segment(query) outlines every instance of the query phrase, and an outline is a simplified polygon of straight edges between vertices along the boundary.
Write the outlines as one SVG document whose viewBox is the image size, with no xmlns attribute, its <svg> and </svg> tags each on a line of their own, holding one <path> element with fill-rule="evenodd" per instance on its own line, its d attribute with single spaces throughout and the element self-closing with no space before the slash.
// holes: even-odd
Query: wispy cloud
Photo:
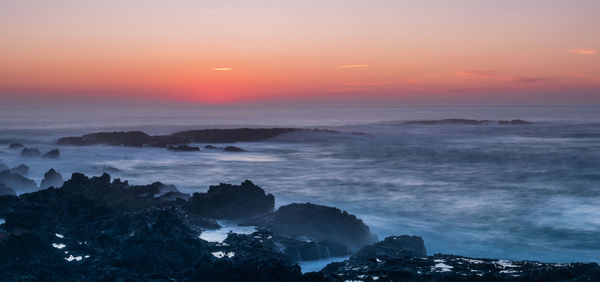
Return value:
<svg viewBox="0 0 600 282">
<path fill-rule="evenodd" d="M 546 77 L 511 77 L 507 80 L 514 81 L 520 83 L 532 83 L 546 81 L 551 80 L 550 78 Z"/>
<path fill-rule="evenodd" d="M 574 49 L 570 50 L 571 53 L 585 55 L 596 55 L 597 53 L 598 52 L 592 49 L 582 48 L 578 48 L 580 49 Z"/>
<path fill-rule="evenodd" d="M 339 68 L 364 68 L 370 66 L 366 64 L 353 64 L 351 65 L 343 65 L 337 67 Z"/>
<path fill-rule="evenodd" d="M 214 68 L 213 69 L 213 70 L 218 71 L 230 71 L 234 69 L 227 67 L 216 67 Z"/>
<path fill-rule="evenodd" d="M 344 85 L 353 86 L 373 86 L 388 85 L 392 83 L 391 81 L 355 81 L 347 83 Z"/>
<path fill-rule="evenodd" d="M 498 75 L 498 71 L 494 70 L 468 70 L 464 71 L 459 71 L 458 74 L 465 75 L 469 75 L 485 77 L 489 78 L 494 77 L 495 77 Z"/>
</svg>

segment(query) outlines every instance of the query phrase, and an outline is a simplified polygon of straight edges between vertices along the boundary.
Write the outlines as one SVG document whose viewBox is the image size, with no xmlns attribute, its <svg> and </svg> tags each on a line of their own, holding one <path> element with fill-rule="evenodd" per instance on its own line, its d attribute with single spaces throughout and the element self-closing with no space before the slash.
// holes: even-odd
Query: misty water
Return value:
<svg viewBox="0 0 600 282">
<path fill-rule="evenodd" d="M 0 114 L 0 159 L 11 167 L 24 163 L 31 168 L 28 176 L 39 184 L 45 171 L 53 167 L 67 178 L 73 171 L 99 176 L 103 171 L 134 184 L 146 184 L 156 181 L 175 185 L 183 192 L 207 191 L 208 186 L 222 182 L 238 184 L 247 178 L 274 195 L 278 206 L 294 202 L 310 202 L 338 207 L 358 216 L 382 239 L 386 236 L 406 234 L 423 236 L 428 253 L 449 253 L 475 257 L 539 260 L 549 262 L 600 261 L 600 111 L 600 107 L 405 107 L 391 108 L 226 108 L 163 107 L 132 110 L 122 109 L 94 109 L 78 111 L 63 109 L 36 111 L 21 109 L 3 110 Z M 175 152 L 157 148 L 131 148 L 104 146 L 75 147 L 53 145 L 57 138 L 101 131 L 124 130 L 141 130 L 150 134 L 169 133 L 186 129 L 243 127 L 279 126 L 335 129 L 343 133 L 288 134 L 268 141 L 234 144 L 249 152 L 239 153 L 204 150 L 200 152 Z M 462 118 L 495 120 L 522 119 L 534 122 L 530 125 L 408 125 L 404 121 L 441 119 Z M 17 142 L 46 151 L 57 147 L 62 153 L 59 160 L 19 158 L 19 151 L 9 150 L 8 143 Z M 368 135 L 350 134 L 356 130 Z"/>
</svg>

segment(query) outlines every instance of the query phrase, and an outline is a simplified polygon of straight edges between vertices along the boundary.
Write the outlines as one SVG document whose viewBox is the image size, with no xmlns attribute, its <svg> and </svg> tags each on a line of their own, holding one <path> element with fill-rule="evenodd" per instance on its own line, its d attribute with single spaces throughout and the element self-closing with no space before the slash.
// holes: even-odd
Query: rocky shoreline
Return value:
<svg viewBox="0 0 600 282">
<path fill-rule="evenodd" d="M 275 197 L 248 180 L 238 185 L 222 184 L 211 186 L 206 193 L 185 194 L 178 191 L 176 187 L 158 182 L 147 185 L 131 185 L 119 179 L 112 180 L 108 174 L 92 178 L 76 173 L 59 188 L 52 187 L 27 194 L 0 196 L 0 268 L 0 281 L 38 280 L 77 280 L 106 281 L 121 280 L 188 281 L 374 281 L 532 281 L 591 281 L 600 279 L 600 267 L 595 263 L 577 263 L 563 264 L 462 257 L 442 254 L 428 255 L 423 240 L 416 236 L 391 236 L 379 242 L 362 221 L 355 216 L 335 208 L 306 203 L 296 203 L 274 209 Z M 235 220 L 241 224 L 257 226 L 256 232 L 249 234 L 230 233 L 223 242 L 208 242 L 198 237 L 205 231 L 219 228 L 218 219 Z M 313 260 L 351 255 L 348 260 L 329 264 L 319 272 L 302 273 L 297 261 Z"/>
</svg>

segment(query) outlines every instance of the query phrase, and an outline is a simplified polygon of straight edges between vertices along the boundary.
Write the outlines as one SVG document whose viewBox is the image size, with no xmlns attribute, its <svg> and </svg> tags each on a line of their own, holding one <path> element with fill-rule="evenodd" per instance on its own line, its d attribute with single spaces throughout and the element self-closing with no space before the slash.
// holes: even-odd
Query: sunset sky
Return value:
<svg viewBox="0 0 600 282">
<path fill-rule="evenodd" d="M 170 1 L 164 0 L 124 1 L 0 0 L 0 102 L 27 99 L 113 99 L 175 101 L 205 104 L 266 103 L 311 101 L 354 103 L 381 101 L 392 103 L 458 103 L 473 101 L 480 103 L 575 104 L 600 103 L 600 1 L 509 0 L 505 1 L 465 0 L 432 1 L 342 0 L 310 0 Z"/>
</svg>

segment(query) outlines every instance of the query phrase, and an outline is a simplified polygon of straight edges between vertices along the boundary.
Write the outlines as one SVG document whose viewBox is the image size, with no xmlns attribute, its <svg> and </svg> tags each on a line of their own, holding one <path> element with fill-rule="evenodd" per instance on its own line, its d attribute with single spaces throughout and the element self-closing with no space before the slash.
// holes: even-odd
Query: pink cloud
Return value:
<svg viewBox="0 0 600 282">
<path fill-rule="evenodd" d="M 350 65 L 343 65 L 337 67 L 339 68 L 364 68 L 369 66 L 370 65 L 362 64 L 354 64 Z"/>
<path fill-rule="evenodd" d="M 598 53 L 595 50 L 591 49 L 584 48 L 580 48 L 578 49 L 574 49 L 570 50 L 571 53 L 585 55 L 595 55 Z"/>
<path fill-rule="evenodd" d="M 388 85 L 392 83 L 391 81 L 353 81 L 355 82 L 350 82 L 345 84 L 345 85 L 352 86 L 371 86 Z"/>
</svg>

